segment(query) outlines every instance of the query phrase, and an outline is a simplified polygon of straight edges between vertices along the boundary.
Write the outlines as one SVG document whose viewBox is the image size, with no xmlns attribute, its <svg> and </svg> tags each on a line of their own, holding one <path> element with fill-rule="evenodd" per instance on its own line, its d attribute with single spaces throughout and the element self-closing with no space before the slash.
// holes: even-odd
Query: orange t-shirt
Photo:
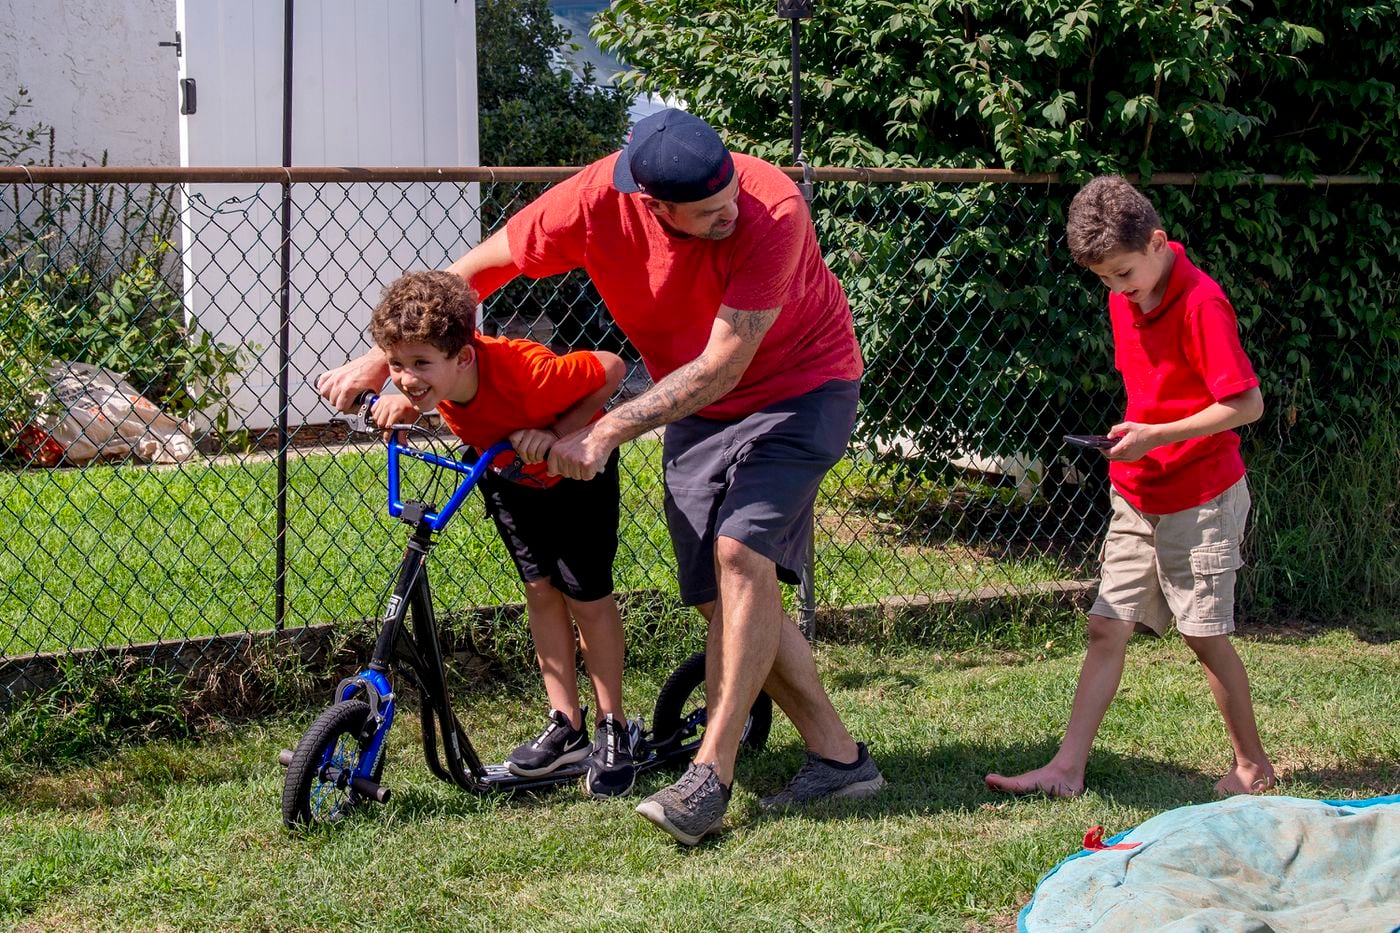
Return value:
<svg viewBox="0 0 1400 933">
<path fill-rule="evenodd" d="M 529 340 L 477 336 L 476 343 L 478 386 L 475 396 L 467 402 L 442 401 L 436 409 L 454 435 L 480 453 L 519 429 L 552 427 L 559 417 L 578 402 L 607 383 L 603 365 L 592 352 L 581 351 L 558 356 L 544 346 Z M 562 478 L 548 475 L 546 462 L 524 466 L 525 473 L 550 486 Z M 602 416 L 602 407 L 592 420 Z"/>
<path fill-rule="evenodd" d="M 794 183 L 772 164 L 736 153 L 733 157 L 740 185 L 736 231 L 719 241 L 673 234 L 645 207 L 639 194 L 621 194 L 611 185 L 616 153 L 596 162 L 551 189 L 510 218 L 507 227 L 513 261 L 522 273 L 535 279 L 584 267 L 599 291 L 616 323 L 637 349 L 653 378 L 658 380 L 698 357 L 707 343 L 721 303 L 742 312 L 782 308 L 736 387 L 697 414 L 730 421 L 809 391 L 833 379 L 855 380 L 864 370 L 849 305 L 840 284 L 823 260 L 806 204 Z"/>
</svg>

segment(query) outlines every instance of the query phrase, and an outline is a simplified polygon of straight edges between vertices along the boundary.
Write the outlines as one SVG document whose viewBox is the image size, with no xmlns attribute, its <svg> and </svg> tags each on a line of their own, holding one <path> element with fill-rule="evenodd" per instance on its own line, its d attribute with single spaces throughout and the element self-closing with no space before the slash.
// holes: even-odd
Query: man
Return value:
<svg viewBox="0 0 1400 933">
<path fill-rule="evenodd" d="M 693 845 L 722 826 L 744 721 L 760 690 L 765 689 L 792 720 L 808 749 L 807 762 L 783 791 L 762 801 L 770 809 L 830 796 L 861 797 L 875 793 L 884 781 L 864 745 L 854 742 L 823 689 L 809 646 L 782 608 L 779 578 L 792 583 L 810 547 L 811 515 L 820 481 L 845 451 L 855 416 L 862 365 L 847 298 L 820 253 L 805 202 L 793 182 L 768 162 L 730 153 L 708 123 L 671 108 L 640 120 L 622 152 L 604 157 L 544 194 L 449 268 L 484 296 L 519 274 L 541 277 L 584 267 L 656 382 L 651 389 L 553 444 L 548 457 L 551 472 L 579 480 L 594 476 L 620 444 L 663 425 L 667 519 L 678 563 L 681 597 L 707 617 L 708 724 L 694 761 L 679 781 L 646 799 L 637 810 L 686 845 Z M 318 391 L 340 410 L 349 409 L 359 390 L 382 386 L 386 368 L 375 351 L 318 379 Z"/>
</svg>

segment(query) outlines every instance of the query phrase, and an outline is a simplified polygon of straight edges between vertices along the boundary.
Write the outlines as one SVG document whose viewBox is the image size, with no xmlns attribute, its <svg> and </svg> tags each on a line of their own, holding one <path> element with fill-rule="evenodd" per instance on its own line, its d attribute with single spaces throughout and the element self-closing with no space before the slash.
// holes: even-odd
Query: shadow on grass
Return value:
<svg viewBox="0 0 1400 933">
<path fill-rule="evenodd" d="M 1391 759 L 1368 758 L 1342 767 L 1315 767 L 1284 770 L 1280 777 L 1279 789 L 1282 793 L 1303 797 L 1320 797 L 1326 799 L 1353 799 L 1374 797 L 1400 793 L 1400 764 Z"/>
<path fill-rule="evenodd" d="M 1042 765 L 1055 751 L 1054 744 L 1005 745 L 953 743 L 922 751 L 897 750 L 873 752 L 889 784 L 872 799 L 823 801 L 790 812 L 764 812 L 752 798 L 729 810 L 731 827 L 794 816 L 818 820 L 853 820 L 977 810 L 1009 803 L 1016 798 L 988 790 L 982 780 L 987 771 L 1014 773 Z M 1082 800 L 1092 807 L 1097 802 L 1157 812 L 1213 801 L 1216 776 L 1169 762 L 1096 750 L 1091 756 L 1087 773 L 1088 791 Z M 435 819 L 478 817 L 498 809 L 539 811 L 580 802 L 581 792 L 577 782 L 537 791 L 477 795 L 416 776 L 395 787 L 394 798 L 382 809 L 367 807 L 350 818 L 354 821 L 386 819 L 405 824 Z M 1393 762 L 1370 758 L 1347 767 L 1293 771 L 1283 774 L 1279 793 L 1309 798 L 1332 799 L 1379 796 L 1396 792 L 1400 771 Z M 759 798 L 779 790 L 802 763 L 802 749 L 791 746 L 740 756 L 735 785 Z M 656 767 L 639 776 L 634 793 L 620 800 L 628 809 L 677 778 L 681 767 Z M 702 842 L 700 850 L 724 842 L 725 833 Z M 1025 799 L 1053 804 L 1048 797 L 1032 796 Z"/>
<path fill-rule="evenodd" d="M 877 796 L 863 801 L 841 800 L 810 805 L 799 811 L 803 817 L 845 819 L 855 816 L 894 816 L 976 809 L 1017 799 L 988 789 L 983 780 L 985 773 L 1016 774 L 1047 763 L 1057 748 L 1053 742 L 1033 744 L 950 743 L 923 750 L 874 748 L 872 753 L 888 783 Z M 1159 811 L 1216 800 L 1213 786 L 1220 776 L 1172 762 L 1096 749 L 1091 755 L 1086 775 L 1086 800 L 1100 799 L 1120 806 Z M 1339 767 L 1286 771 L 1281 774 L 1279 793 L 1321 799 L 1380 796 L 1396 792 L 1400 779 L 1400 765 L 1373 757 Z M 802 749 L 791 746 L 741 761 L 738 778 L 760 796 L 776 792 L 802 763 Z M 754 808 L 760 819 L 780 818 L 783 813 L 767 814 Z M 1025 799 L 1050 801 L 1044 795 L 1032 795 Z"/>
<path fill-rule="evenodd" d="M 1287 645 L 1302 645 L 1336 631 L 1345 629 L 1367 644 L 1386 645 L 1400 640 L 1400 621 L 1377 619 L 1372 622 L 1359 621 L 1349 624 L 1326 624 L 1313 621 L 1294 619 L 1265 618 L 1261 619 L 1249 619 L 1242 623 L 1234 637 L 1263 643 Z"/>
<path fill-rule="evenodd" d="M 805 817 L 846 816 L 856 813 L 889 816 L 975 809 L 990 804 L 1004 803 L 1015 798 L 986 788 L 983 778 L 989 772 L 1013 774 L 1038 767 L 1050 759 L 1057 747 L 1050 742 L 1033 745 L 1009 745 L 949 743 L 924 750 L 872 748 L 872 753 L 888 783 L 876 797 L 863 801 L 837 801 L 815 804 L 800 811 Z M 1121 805 L 1160 810 L 1212 799 L 1215 776 L 1173 763 L 1097 750 L 1091 755 L 1086 777 L 1089 798 L 1096 796 Z M 755 793 L 765 795 L 777 791 L 801 764 L 802 750 L 792 747 L 771 753 L 740 768 L 740 781 L 750 780 Z M 1029 799 L 1049 799 L 1035 794 Z"/>
<path fill-rule="evenodd" d="M 879 686 L 883 687 L 914 688 L 921 686 L 926 682 L 926 678 L 915 673 L 885 670 L 874 667 L 862 669 L 837 671 L 826 676 L 826 684 L 829 690 L 859 690 Z"/>
<path fill-rule="evenodd" d="M 182 740 L 128 745 L 105 755 L 95 752 L 82 759 L 55 763 L 23 764 L 0 770 L 0 796 L 14 806 L 32 810 L 70 812 L 101 810 L 119 806 L 134 806 L 159 802 L 175 787 L 186 785 L 213 785 L 232 777 L 230 761 L 215 747 Z"/>
</svg>

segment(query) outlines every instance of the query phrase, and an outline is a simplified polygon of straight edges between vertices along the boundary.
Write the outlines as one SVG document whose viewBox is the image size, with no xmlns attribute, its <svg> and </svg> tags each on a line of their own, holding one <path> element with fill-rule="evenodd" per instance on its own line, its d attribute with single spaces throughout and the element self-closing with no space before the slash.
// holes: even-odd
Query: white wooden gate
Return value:
<svg viewBox="0 0 1400 933">
<path fill-rule="evenodd" d="M 295 0 L 293 22 L 292 165 L 455 166 L 479 164 L 474 3 L 450 0 Z M 322 423 L 333 414 L 311 388 L 316 375 L 365 349 L 364 327 L 381 288 L 403 270 L 443 267 L 479 238 L 474 187 L 465 198 L 435 198 L 427 185 L 395 185 L 377 193 L 367 185 L 295 185 L 293 190 L 289 398 L 290 423 Z M 257 431 L 277 422 L 279 289 L 280 187 L 273 185 L 187 185 L 183 204 L 184 284 L 187 314 L 219 342 L 243 345 L 247 361 L 232 396 L 243 426 Z M 182 114 L 180 118 L 181 161 L 184 166 L 278 166 L 282 164 L 284 0 L 178 0 L 177 14 L 181 43 Z"/>
</svg>

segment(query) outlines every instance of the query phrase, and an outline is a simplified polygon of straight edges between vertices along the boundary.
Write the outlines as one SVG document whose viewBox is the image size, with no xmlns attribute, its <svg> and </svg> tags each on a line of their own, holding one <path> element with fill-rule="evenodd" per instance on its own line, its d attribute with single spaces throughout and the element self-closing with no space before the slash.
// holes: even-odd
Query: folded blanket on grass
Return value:
<svg viewBox="0 0 1400 933">
<path fill-rule="evenodd" d="M 1085 838 L 1089 847 L 1060 863 L 1043 878 L 1019 918 L 1018 929 L 1024 933 L 1075 930 L 1240 931 L 1400 931 L 1400 795 L 1356 801 L 1321 801 L 1279 796 L 1238 796 L 1217 802 L 1171 810 L 1100 844 Z"/>
</svg>

